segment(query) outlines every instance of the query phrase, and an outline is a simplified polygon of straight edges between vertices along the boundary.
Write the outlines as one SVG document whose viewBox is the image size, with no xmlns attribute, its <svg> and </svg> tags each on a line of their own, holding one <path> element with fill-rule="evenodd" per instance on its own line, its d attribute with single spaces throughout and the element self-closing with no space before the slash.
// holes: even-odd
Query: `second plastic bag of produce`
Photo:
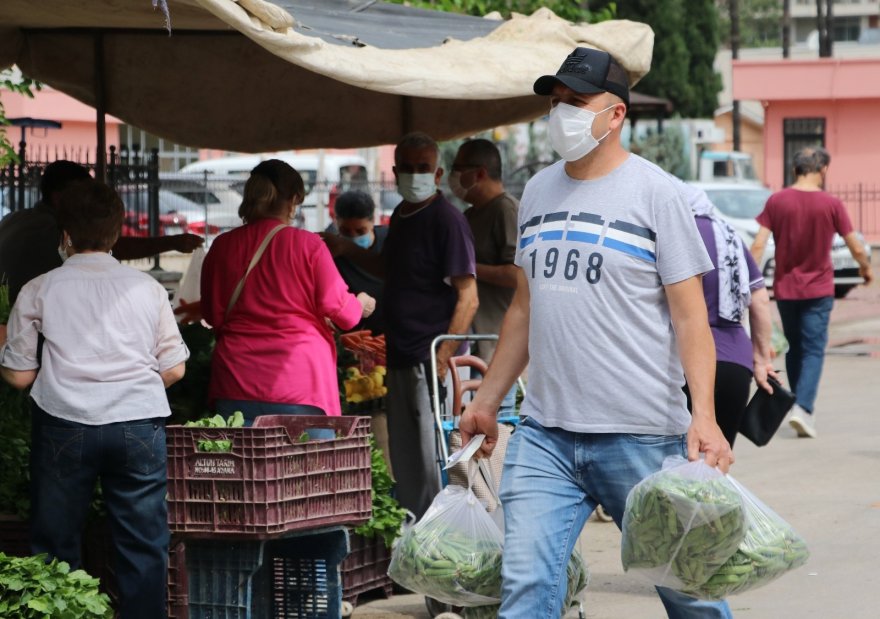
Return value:
<svg viewBox="0 0 880 619">
<path fill-rule="evenodd" d="M 744 538 L 746 530 L 743 501 L 737 489 L 725 475 L 701 461 L 690 462 L 680 457 L 670 457 L 665 461 L 662 470 L 644 479 L 631 490 L 627 498 L 622 527 L 622 561 L 624 569 L 654 584 L 682 591 L 693 590 L 707 581 L 737 550 Z"/>
<path fill-rule="evenodd" d="M 482 504 L 470 489 L 457 486 L 448 486 L 438 494 L 421 520 L 403 532 L 393 548 L 388 574 L 395 582 L 413 591 L 454 606 L 475 606 L 500 602 L 500 577 L 503 535 Z"/>
<path fill-rule="evenodd" d="M 685 592 L 701 599 L 720 600 L 728 596 L 765 585 L 785 573 L 806 563 L 810 555 L 805 542 L 790 525 L 740 484 L 728 476 L 729 480 L 743 497 L 747 527 L 745 537 L 733 555 L 702 585 Z"/>
</svg>

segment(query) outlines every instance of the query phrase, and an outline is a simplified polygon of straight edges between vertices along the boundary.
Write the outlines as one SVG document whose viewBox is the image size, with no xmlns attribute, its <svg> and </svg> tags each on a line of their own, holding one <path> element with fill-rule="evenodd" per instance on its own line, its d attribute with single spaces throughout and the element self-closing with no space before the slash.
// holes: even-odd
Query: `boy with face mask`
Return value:
<svg viewBox="0 0 880 619">
<path fill-rule="evenodd" d="M 349 240 L 359 248 L 377 256 L 381 254 L 388 231 L 387 226 L 378 226 L 374 224 L 375 205 L 371 196 L 363 191 L 352 190 L 340 194 L 336 200 L 334 225 L 339 236 Z M 377 300 L 376 308 L 372 314 L 358 325 L 356 329 L 370 329 L 375 336 L 385 333 L 385 327 L 381 301 L 384 280 L 362 268 L 355 262 L 344 256 L 336 256 L 333 261 L 352 293 L 364 292 Z"/>
<path fill-rule="evenodd" d="M 499 617 L 506 619 L 550 619 L 563 615 L 565 564 L 591 511 L 600 503 L 620 527 L 629 490 L 646 476 L 660 469 L 666 456 L 705 457 L 706 464 L 727 471 L 734 457 L 716 422 L 713 397 L 715 353 L 699 276 L 713 268 L 687 203 L 672 180 L 658 167 L 624 150 L 619 139 L 629 100 L 629 77 L 621 65 L 605 51 L 577 47 L 555 74 L 541 77 L 534 83 L 535 94 L 550 96 L 550 142 L 563 160 L 540 171 L 527 184 L 520 203 L 517 288 L 502 326 L 500 340 L 490 369 L 460 422 L 463 443 L 479 432 L 487 435 L 482 454 L 489 454 L 498 438 L 495 412 L 508 389 L 529 363 L 529 387 L 520 414 L 525 415 L 507 449 L 500 494 L 505 516 L 502 602 Z M 667 588 L 657 588 L 670 619 L 729 619 L 732 615 L 726 602 L 703 602 Z M 693 416 L 689 415 L 681 388 L 686 374 L 693 398 Z"/>
</svg>

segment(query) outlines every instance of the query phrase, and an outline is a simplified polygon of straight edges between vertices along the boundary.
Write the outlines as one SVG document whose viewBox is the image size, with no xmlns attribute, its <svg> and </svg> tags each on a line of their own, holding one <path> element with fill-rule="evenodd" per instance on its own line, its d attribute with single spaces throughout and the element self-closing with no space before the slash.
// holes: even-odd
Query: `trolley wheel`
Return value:
<svg viewBox="0 0 880 619">
<path fill-rule="evenodd" d="M 342 618 L 343 617 L 349 617 L 353 614 L 354 610 L 353 604 L 347 601 L 342 601 L 340 608 Z"/>
<path fill-rule="evenodd" d="M 613 518 L 609 515 L 603 506 L 600 504 L 596 506 L 595 513 L 597 520 L 601 522 L 612 522 Z"/>
<path fill-rule="evenodd" d="M 430 616 L 434 619 L 461 619 L 460 615 L 455 612 L 461 609 L 454 607 L 450 604 L 447 604 L 426 596 L 425 601 L 426 607 Z"/>
</svg>

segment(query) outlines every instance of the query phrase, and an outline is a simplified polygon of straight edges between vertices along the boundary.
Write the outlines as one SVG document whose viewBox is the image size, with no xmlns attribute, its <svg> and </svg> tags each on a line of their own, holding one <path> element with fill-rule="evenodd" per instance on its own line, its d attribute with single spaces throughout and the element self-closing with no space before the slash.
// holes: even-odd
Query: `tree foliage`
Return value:
<svg viewBox="0 0 880 619">
<path fill-rule="evenodd" d="M 717 106 L 717 97 L 721 89 L 721 79 L 715 73 L 713 67 L 720 37 L 718 12 L 714 0 L 666 0 L 660 3 L 653 0 L 618 0 L 617 5 L 617 17 L 645 23 L 652 27 L 655 37 L 651 71 L 638 85 L 638 91 L 647 94 L 667 98 L 673 102 L 676 112 L 684 117 L 712 117 Z"/>
<path fill-rule="evenodd" d="M 666 128 L 662 133 L 656 132 L 651 132 L 643 139 L 631 145 L 631 151 L 656 164 L 667 172 L 683 179 L 689 178 L 690 174 L 683 132 L 677 127 Z"/>
<path fill-rule="evenodd" d="M 33 90 L 41 90 L 41 84 L 14 71 L 7 70 L 0 73 L 0 94 L 4 91 L 18 93 L 33 98 Z M 0 168 L 18 160 L 14 145 L 9 140 L 6 129 L 9 124 L 5 114 L 5 108 L 0 98 Z"/>
<path fill-rule="evenodd" d="M 781 30 L 782 8 L 780 0 L 738 0 L 739 11 L 740 37 L 740 48 L 769 47 L 777 47 L 781 45 Z M 719 4 L 720 15 L 721 39 L 722 45 L 730 46 L 730 17 L 728 0 L 722 0 Z"/>
</svg>

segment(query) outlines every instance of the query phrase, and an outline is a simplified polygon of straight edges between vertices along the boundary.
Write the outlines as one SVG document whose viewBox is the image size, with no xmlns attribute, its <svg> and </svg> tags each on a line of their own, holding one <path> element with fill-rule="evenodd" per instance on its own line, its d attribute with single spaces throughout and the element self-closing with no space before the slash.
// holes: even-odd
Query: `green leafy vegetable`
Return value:
<svg viewBox="0 0 880 619">
<path fill-rule="evenodd" d="M 369 521 L 355 529 L 355 533 L 371 538 L 377 535 L 381 536 L 386 546 L 390 548 L 393 542 L 400 534 L 401 527 L 406 517 L 406 512 L 391 495 L 394 482 L 390 476 L 382 450 L 378 448 L 373 437 L 370 437 L 371 449 L 372 509 L 372 514 Z"/>
<path fill-rule="evenodd" d="M 226 420 L 219 414 L 194 421 L 187 422 L 184 427 L 221 428 L 236 428 L 243 427 L 244 423 L 243 413 L 237 411 Z M 229 453 L 232 449 L 232 440 L 228 439 L 199 439 L 197 442 L 197 448 L 199 452 L 220 453 Z"/>
<path fill-rule="evenodd" d="M 29 557 L 10 557 L 0 552 L 0 617 L 13 617 L 20 619 L 112 619 L 113 613 L 108 596 L 98 591 L 99 581 L 82 570 L 71 571 L 67 563 L 56 560 L 46 563 L 46 554 Z"/>
</svg>

